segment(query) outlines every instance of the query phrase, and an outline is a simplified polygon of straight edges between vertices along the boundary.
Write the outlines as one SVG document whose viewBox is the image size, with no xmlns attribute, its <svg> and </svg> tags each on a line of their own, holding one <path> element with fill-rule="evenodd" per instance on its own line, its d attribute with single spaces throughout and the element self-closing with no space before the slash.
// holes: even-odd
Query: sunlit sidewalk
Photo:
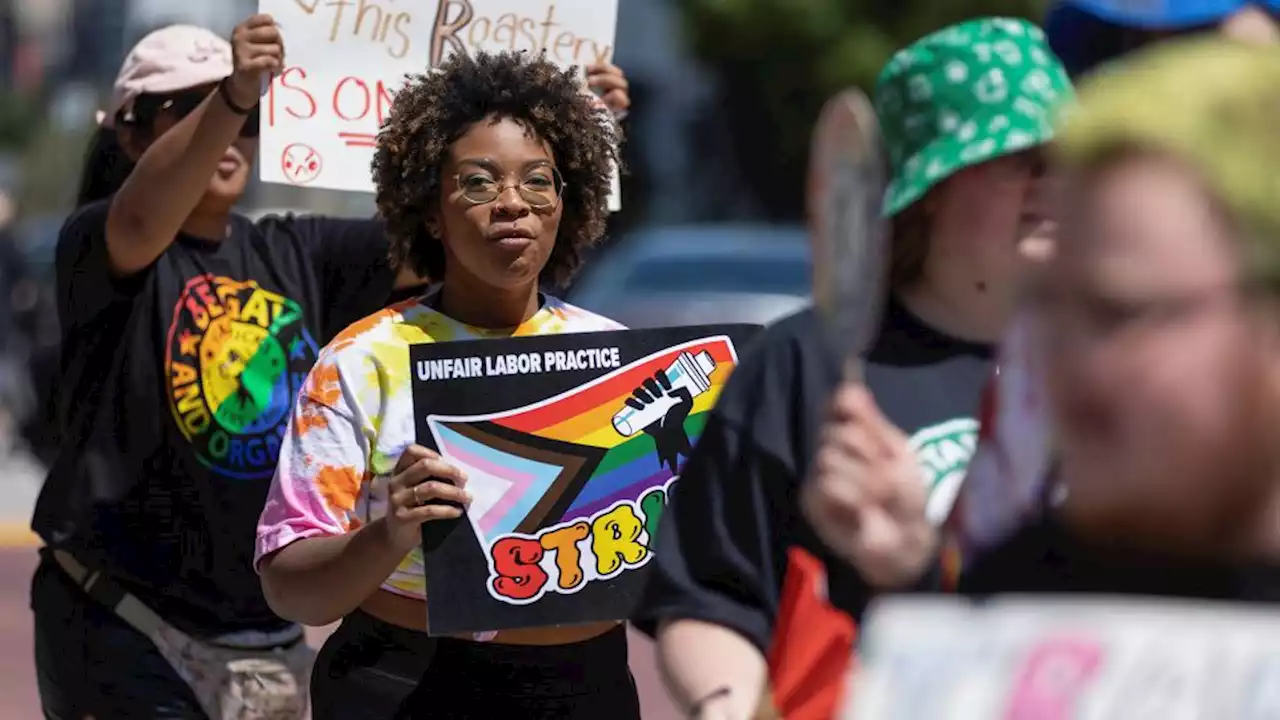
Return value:
<svg viewBox="0 0 1280 720">
<path fill-rule="evenodd" d="M 21 441 L 11 430 L 0 425 L 0 548 L 11 547 L 30 547 L 37 541 L 28 528 L 35 503 L 47 471 L 38 460 L 28 452 Z"/>
</svg>

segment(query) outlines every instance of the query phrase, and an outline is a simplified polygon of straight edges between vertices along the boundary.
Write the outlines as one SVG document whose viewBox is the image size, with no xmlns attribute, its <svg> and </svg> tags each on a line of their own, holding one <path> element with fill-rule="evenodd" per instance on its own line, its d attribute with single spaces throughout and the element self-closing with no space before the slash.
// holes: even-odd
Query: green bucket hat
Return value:
<svg viewBox="0 0 1280 720">
<path fill-rule="evenodd" d="M 1065 68 L 1049 48 L 1042 29 L 1025 20 L 1009 18 L 982 18 L 954 25 L 927 36 L 894 54 L 878 76 L 874 99 L 892 175 L 883 204 L 884 215 L 893 216 L 920 199 L 929 189 L 959 170 L 1051 141 L 1057 107 L 1073 99 L 1073 90 Z"/>
</svg>

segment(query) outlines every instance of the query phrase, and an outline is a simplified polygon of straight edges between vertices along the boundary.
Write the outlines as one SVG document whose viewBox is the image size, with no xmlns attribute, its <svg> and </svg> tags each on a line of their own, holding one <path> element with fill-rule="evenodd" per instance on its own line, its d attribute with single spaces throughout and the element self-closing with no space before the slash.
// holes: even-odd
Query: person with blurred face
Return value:
<svg viewBox="0 0 1280 720">
<path fill-rule="evenodd" d="M 1031 348 L 1034 320 L 1029 313 L 1021 313 L 1002 342 L 999 363 L 1001 370 L 988 389 L 981 440 L 947 529 L 954 571 L 1010 532 L 1021 520 L 1038 515 L 1059 491 L 1052 485 L 1051 429 L 1044 397 L 1043 368 Z M 1280 2 L 1241 2 L 1237 0 L 1214 0 L 1207 2 L 1176 0 L 1146 8 L 1100 0 L 1067 0 L 1051 8 L 1045 27 L 1051 44 L 1074 72 L 1086 74 L 1143 47 L 1192 33 L 1213 32 L 1225 39 L 1248 44 L 1272 45 L 1280 42 L 1280 26 L 1276 19 Z"/>
<path fill-rule="evenodd" d="M 976 441 L 978 397 L 991 368 L 992 349 L 1013 308 L 1023 264 L 1020 247 L 1026 240 L 1052 231 L 1041 146 L 1052 137 L 1052 109 L 1072 96 L 1070 82 L 1038 28 L 1020 19 L 984 18 L 945 28 L 896 53 L 879 76 L 874 99 L 893 172 L 882 210 L 893 221 L 887 301 L 878 337 L 865 357 L 867 386 L 852 401 L 884 418 L 884 434 L 863 440 L 900 465 L 927 469 L 899 499 L 903 512 L 915 512 L 920 523 L 905 534 L 921 544 L 921 558 L 910 568 L 891 568 L 838 560 L 799 511 L 798 492 L 806 476 L 838 476 L 847 469 L 842 455 L 827 450 L 826 414 L 845 360 L 831 353 L 813 308 L 772 326 L 736 369 L 683 472 L 663 520 L 647 593 L 632 622 L 657 636 L 663 669 L 674 695 L 697 717 L 748 717 L 759 699 L 790 546 L 801 546 L 827 563 L 830 601 L 856 618 L 877 591 L 931 585 L 930 517 L 944 517 Z"/>
<path fill-rule="evenodd" d="M 1028 524 L 978 560 L 960 581 L 965 592 L 1075 591 L 1167 595 L 1280 602 L 1280 446 L 1275 436 L 1280 424 L 1280 198 L 1276 120 L 1280 115 L 1280 48 L 1196 38 L 1143 52 L 1084 85 L 1079 108 L 1068 117 L 1059 138 L 1058 157 L 1069 175 L 1062 238 L 1033 306 L 1039 324 L 1034 345 L 1042 356 L 1062 500 L 1045 518 Z"/>
<path fill-rule="evenodd" d="M 540 58 L 507 52 L 499 55 L 455 56 L 435 73 L 411 78 L 397 96 L 378 142 L 374 171 L 380 213 L 386 220 L 396 264 L 441 281 L 438 289 L 354 323 L 325 348 L 301 391 L 258 530 L 257 562 L 268 601 L 282 616 L 316 626 L 343 620 L 319 654 L 313 686 L 315 720 L 409 718 L 518 718 L 639 720 L 638 697 L 628 669 L 626 627 L 616 622 L 438 637 L 428 636 L 422 525 L 459 518 L 470 501 L 464 475 L 437 453 L 415 444 L 415 408 L 410 386 L 410 344 L 613 330 L 621 326 L 540 292 L 541 285 L 565 285 L 605 229 L 616 141 L 612 127 L 581 93 L 575 76 Z"/>
<path fill-rule="evenodd" d="M 296 397 L 324 342 L 342 327 L 386 305 L 395 285 L 411 290 L 426 284 L 417 268 L 392 269 L 386 228 L 382 220 L 287 216 L 251 221 L 232 210 L 245 193 L 257 149 L 259 95 L 265 82 L 285 67 L 282 31 L 269 16 L 255 15 L 236 28 L 229 42 L 197 27 L 171 26 L 144 37 L 123 63 L 82 183 L 81 204 L 61 229 L 56 259 L 63 362 L 59 386 L 64 445 L 38 501 L 32 526 L 46 543 L 32 584 L 36 663 L 42 702 L 49 718 L 219 718 L 234 701 L 251 717 L 303 717 L 311 659 L 299 624 L 275 615 L 252 568 L 254 534 Z M 626 106 L 625 81 L 611 68 L 592 77 Z"/>
<path fill-rule="evenodd" d="M 984 394 L 979 443 L 941 539 L 944 550 L 944 586 L 953 588 L 962 568 L 1025 521 L 1040 516 L 1061 492 L 1054 484 L 1051 420 L 1048 416 L 1041 354 L 1033 349 L 1036 320 L 1023 304 L 1000 343 L 998 367 Z M 1065 0 L 1052 6 L 1045 24 L 1049 43 L 1073 74 L 1086 75 L 1141 48 L 1193 33 L 1213 32 L 1224 39 L 1245 44 L 1270 45 L 1280 42 L 1276 16 L 1280 3 L 1231 0 L 1173 0 L 1148 6 L 1102 0 Z M 893 487 L 920 471 L 886 464 L 864 462 L 861 470 L 836 484 L 809 486 L 807 506 L 824 539 L 844 557 L 889 567 L 914 568 L 930 543 L 909 542 L 905 529 L 918 526 L 918 520 L 904 514 L 881 527 L 873 539 L 851 520 L 851 497 L 865 494 L 837 488 L 841 485 Z M 1023 243 L 1024 256 L 1039 262 L 1051 256 L 1056 245 L 1051 233 L 1034 243 Z M 875 432 L 881 421 L 864 413 L 847 419 L 845 432 Z M 1033 286 L 1035 273 L 1025 279 Z"/>
</svg>

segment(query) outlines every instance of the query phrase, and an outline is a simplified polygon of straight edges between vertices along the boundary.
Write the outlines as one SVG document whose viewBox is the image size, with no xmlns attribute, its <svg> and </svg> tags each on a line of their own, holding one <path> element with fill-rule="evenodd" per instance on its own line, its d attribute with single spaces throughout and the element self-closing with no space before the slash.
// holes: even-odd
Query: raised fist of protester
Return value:
<svg viewBox="0 0 1280 720">
<path fill-rule="evenodd" d="M 424 522 L 459 518 L 471 502 L 471 495 L 465 491 L 466 477 L 459 469 L 448 463 L 437 453 L 423 446 L 415 444 L 408 447 L 400 457 L 388 489 L 389 505 L 385 521 L 392 545 L 406 553 L 420 543 L 420 527 Z"/>
<path fill-rule="evenodd" d="M 837 391 L 825 423 L 813 467 L 802 490 L 801 508 L 818 535 L 830 548 L 854 566 L 868 583 L 880 590 L 900 589 L 918 580 L 933 561 L 938 535 L 926 516 L 927 491 L 923 471 L 910 448 L 907 437 L 882 415 L 866 387 L 857 384 L 843 384 Z"/>
<path fill-rule="evenodd" d="M 233 31 L 231 39 L 234 71 L 223 87 L 224 92 L 230 93 L 228 98 L 237 107 L 250 108 L 258 104 L 266 81 L 284 69 L 285 55 L 283 37 L 273 17 L 266 14 L 255 14 L 238 25 Z"/>
<path fill-rule="evenodd" d="M 683 426 L 693 406 L 693 398 L 689 388 L 673 386 L 665 371 L 660 369 L 653 377 L 645 380 L 625 402 L 635 410 L 640 411 L 664 398 L 670 398 L 669 406 L 660 418 L 643 428 L 643 432 L 653 437 L 661 466 L 668 466 L 673 473 L 678 472 L 679 455 L 688 456 L 692 450 L 691 443 Z"/>
<path fill-rule="evenodd" d="M 620 119 L 626 115 L 631 105 L 629 93 L 629 83 L 623 71 L 618 67 L 610 63 L 597 63 L 586 66 L 587 80 L 587 86 L 615 116 Z"/>
</svg>

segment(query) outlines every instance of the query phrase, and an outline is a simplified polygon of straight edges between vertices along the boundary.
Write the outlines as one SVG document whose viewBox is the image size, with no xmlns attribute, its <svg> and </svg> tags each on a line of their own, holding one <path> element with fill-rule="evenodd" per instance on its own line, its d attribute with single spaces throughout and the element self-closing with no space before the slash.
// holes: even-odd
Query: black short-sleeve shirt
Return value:
<svg viewBox="0 0 1280 720">
<path fill-rule="evenodd" d="M 149 268 L 121 280 L 109 273 L 105 235 L 108 200 L 80 208 L 63 226 L 57 249 L 58 310 L 63 331 L 59 398 L 65 445 L 40 495 L 32 526 L 48 544 L 72 550 L 84 562 L 105 568 L 173 624 L 198 635 L 281 624 L 267 606 L 251 566 L 255 529 L 295 396 L 324 342 L 347 324 L 384 306 L 393 286 L 386 235 L 378 221 L 274 216 L 255 222 L 233 215 L 227 237 L 217 242 L 181 234 Z"/>
<path fill-rule="evenodd" d="M 797 545 L 811 551 L 827 564 L 830 599 L 835 606 L 858 617 L 869 599 L 869 588 L 852 567 L 836 558 L 817 538 L 798 510 L 798 490 L 816 446 L 822 420 L 839 377 L 839 362 L 825 348 L 816 314 L 811 308 L 777 323 L 755 341 L 728 383 L 676 486 L 658 534 L 654 563 L 644 598 L 632 621 L 651 634 L 663 619 L 700 619 L 735 629 L 766 653 L 779 603 L 788 547 Z M 958 341 L 929 328 L 897 302 L 888 303 L 879 337 L 867 357 L 865 380 L 885 415 L 908 434 L 932 484 L 931 503 L 948 504 L 976 443 L 978 399 L 990 371 L 992 347 Z"/>
</svg>

